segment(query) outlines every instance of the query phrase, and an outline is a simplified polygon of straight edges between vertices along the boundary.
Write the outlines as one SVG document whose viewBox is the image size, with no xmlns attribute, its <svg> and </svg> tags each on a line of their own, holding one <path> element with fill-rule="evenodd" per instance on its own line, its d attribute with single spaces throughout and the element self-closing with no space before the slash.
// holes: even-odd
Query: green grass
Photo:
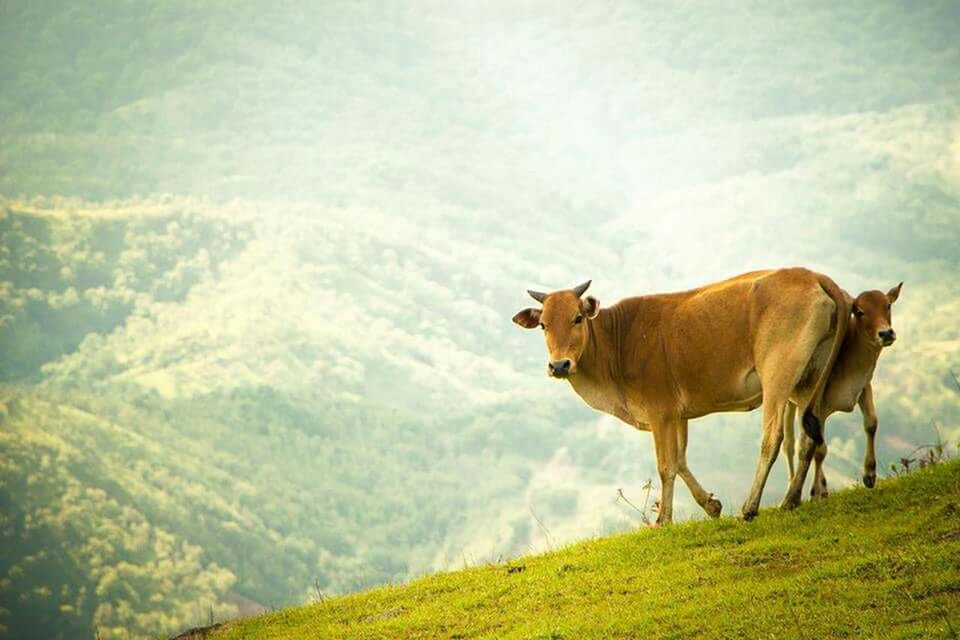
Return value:
<svg viewBox="0 0 960 640">
<path fill-rule="evenodd" d="M 424 578 L 403 586 L 392 586 L 228 623 L 212 637 L 223 639 L 388 638 L 792 638 L 956 638 L 960 630 L 960 460 L 882 482 L 873 491 L 861 488 L 842 491 L 819 503 L 807 503 L 791 514 L 768 509 L 750 524 L 726 517 L 582 542 L 551 553 Z"/>
</svg>

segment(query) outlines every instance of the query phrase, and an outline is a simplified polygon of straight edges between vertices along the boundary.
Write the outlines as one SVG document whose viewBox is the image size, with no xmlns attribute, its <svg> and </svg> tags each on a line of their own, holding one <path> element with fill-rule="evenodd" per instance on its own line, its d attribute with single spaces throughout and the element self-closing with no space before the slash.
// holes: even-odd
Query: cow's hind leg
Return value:
<svg viewBox="0 0 960 640">
<path fill-rule="evenodd" d="M 783 431 L 782 422 L 785 405 L 787 401 L 785 394 L 776 395 L 772 390 L 768 394 L 765 389 L 763 404 L 763 431 L 760 454 L 754 479 L 749 493 L 742 507 L 742 517 L 746 520 L 750 520 L 757 515 L 763 490 L 771 468 L 776 458 L 783 439 Z"/>
<path fill-rule="evenodd" d="M 796 409 L 796 405 L 792 402 L 788 402 L 785 407 L 783 425 L 783 436 L 782 451 L 787 461 L 788 469 L 788 481 L 793 477 L 795 470 L 794 466 L 795 450 L 795 437 L 794 433 Z"/>
<path fill-rule="evenodd" d="M 759 459 L 753 483 L 742 510 L 743 518 L 749 520 L 757 514 L 762 494 L 770 469 L 775 461 L 784 436 L 783 422 L 788 404 L 817 350 L 830 323 L 829 316 L 820 317 L 814 314 L 805 324 L 796 326 L 792 335 L 794 343 L 785 339 L 786 331 L 782 328 L 775 340 L 768 336 L 772 343 L 767 349 L 757 369 L 763 390 L 763 432 Z"/>
<path fill-rule="evenodd" d="M 822 435 L 823 416 L 813 414 L 820 407 L 807 405 L 818 400 L 810 397 L 816 390 L 816 381 L 825 380 L 832 350 L 836 345 L 837 331 L 841 330 L 836 324 L 836 304 L 829 297 L 819 296 L 797 317 L 805 317 L 805 322 L 790 336 L 782 325 L 762 363 L 763 369 L 758 369 L 766 398 L 768 388 L 781 391 L 797 405 L 798 410 L 803 406 L 803 429 L 801 435 L 798 460 L 786 495 L 781 504 L 782 508 L 789 509 L 799 505 L 804 482 L 817 445 L 811 437 Z M 774 384 L 768 384 L 767 377 L 771 377 Z M 789 351 L 780 351 L 781 346 Z M 796 402 L 803 397 L 802 403 Z"/>
<path fill-rule="evenodd" d="M 683 420 L 678 426 L 677 435 L 678 474 L 684 481 L 696 502 L 701 506 L 710 517 L 716 518 L 720 515 L 722 508 L 721 502 L 703 488 L 690 471 L 687 465 L 686 458 L 688 427 L 687 421 Z"/>
</svg>

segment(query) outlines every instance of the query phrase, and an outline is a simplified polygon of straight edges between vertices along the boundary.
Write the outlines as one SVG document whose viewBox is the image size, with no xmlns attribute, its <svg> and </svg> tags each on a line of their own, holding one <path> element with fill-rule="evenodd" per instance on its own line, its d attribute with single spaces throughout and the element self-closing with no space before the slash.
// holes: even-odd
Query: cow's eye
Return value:
<svg viewBox="0 0 960 640">
<path fill-rule="evenodd" d="M 583 320 L 583 319 L 582 315 L 578 315 L 574 320 L 575 325 L 576 324 L 580 324 Z"/>
<path fill-rule="evenodd" d="M 886 310 L 889 311 L 891 310 L 891 304 L 888 303 L 886 306 Z"/>
<path fill-rule="evenodd" d="M 544 330 L 546 329 L 545 325 L 541 322 L 540 324 L 539 322 L 539 327 Z"/>
</svg>

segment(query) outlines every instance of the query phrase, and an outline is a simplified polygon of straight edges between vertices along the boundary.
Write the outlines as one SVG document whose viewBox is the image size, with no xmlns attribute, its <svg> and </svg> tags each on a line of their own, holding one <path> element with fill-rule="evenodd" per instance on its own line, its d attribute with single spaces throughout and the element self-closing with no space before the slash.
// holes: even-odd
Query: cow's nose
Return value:
<svg viewBox="0 0 960 640">
<path fill-rule="evenodd" d="M 564 360 L 553 361 L 549 363 L 548 367 L 551 374 L 556 377 L 566 377 L 569 373 L 573 362 L 569 359 L 562 359 Z"/>
<path fill-rule="evenodd" d="M 878 332 L 878 335 L 884 344 L 887 345 L 891 344 L 895 341 L 896 337 L 895 331 L 891 328 L 884 330 Z"/>
</svg>

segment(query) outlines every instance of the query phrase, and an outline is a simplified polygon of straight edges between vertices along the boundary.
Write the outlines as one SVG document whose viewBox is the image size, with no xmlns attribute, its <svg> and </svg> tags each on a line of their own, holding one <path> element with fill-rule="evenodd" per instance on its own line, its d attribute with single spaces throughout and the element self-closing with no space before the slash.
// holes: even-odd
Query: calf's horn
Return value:
<svg viewBox="0 0 960 640">
<path fill-rule="evenodd" d="M 547 294 L 545 293 L 532 290 L 527 290 L 528 294 L 534 299 L 542 304 Z"/>
<path fill-rule="evenodd" d="M 579 297 L 583 295 L 583 294 L 591 284 L 592 280 L 589 280 L 573 288 L 573 292 Z"/>
</svg>

